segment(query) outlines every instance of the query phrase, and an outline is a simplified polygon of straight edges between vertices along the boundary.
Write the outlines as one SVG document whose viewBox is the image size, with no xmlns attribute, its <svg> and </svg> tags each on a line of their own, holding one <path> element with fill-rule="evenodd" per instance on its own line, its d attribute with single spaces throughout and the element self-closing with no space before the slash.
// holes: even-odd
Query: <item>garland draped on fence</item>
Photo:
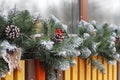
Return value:
<svg viewBox="0 0 120 80">
<path fill-rule="evenodd" d="M 95 22 L 97 21 L 93 21 L 89 23 L 88 23 L 84 21 L 80 21 L 78 25 L 78 29 L 76 30 L 77 34 L 74 36 L 68 35 L 71 34 L 67 32 L 67 28 L 69 28 L 67 25 L 63 24 L 54 16 L 52 16 L 47 19 L 42 19 L 38 17 L 38 18 L 34 19 L 30 13 L 26 10 L 22 11 L 11 11 L 8 16 L 7 19 L 2 16 L 0 16 L 0 57 L 1 55 L 0 62 L 0 77 L 4 77 L 5 73 L 7 72 L 11 73 L 16 68 L 21 70 L 20 59 L 39 58 L 42 65 L 47 74 L 47 80 L 56 80 L 56 72 L 58 69 L 61 70 L 66 70 L 71 67 L 69 66 L 73 66 L 77 63 L 76 62 L 73 57 L 80 57 L 78 58 L 88 59 L 89 63 L 91 64 L 98 69 L 100 69 L 102 73 L 105 73 L 105 69 L 103 64 L 98 60 L 94 60 L 93 57 L 95 56 L 99 56 L 99 55 L 106 59 L 106 61 L 110 64 L 114 64 L 115 60 L 119 61 L 120 59 L 120 49 L 119 51 L 120 46 L 119 41 L 120 43 L 120 37 L 119 39 L 120 31 L 120 27 L 113 24 L 103 23 L 105 24 L 100 25 Z"/>
</svg>

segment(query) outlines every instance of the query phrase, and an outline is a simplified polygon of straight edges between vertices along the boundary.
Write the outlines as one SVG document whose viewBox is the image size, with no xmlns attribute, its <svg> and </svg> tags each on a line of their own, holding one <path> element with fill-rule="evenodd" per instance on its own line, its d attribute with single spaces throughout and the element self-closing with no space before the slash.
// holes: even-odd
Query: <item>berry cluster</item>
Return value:
<svg viewBox="0 0 120 80">
<path fill-rule="evenodd" d="M 18 38 L 20 34 L 20 30 L 17 26 L 13 25 L 9 25 L 11 26 L 7 26 L 5 29 L 5 34 L 7 38 L 12 39 Z"/>
</svg>

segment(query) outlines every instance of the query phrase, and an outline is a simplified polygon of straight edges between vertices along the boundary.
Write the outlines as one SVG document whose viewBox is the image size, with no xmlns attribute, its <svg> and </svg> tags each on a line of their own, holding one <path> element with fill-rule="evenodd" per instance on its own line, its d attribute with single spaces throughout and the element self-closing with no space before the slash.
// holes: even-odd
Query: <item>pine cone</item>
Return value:
<svg viewBox="0 0 120 80">
<path fill-rule="evenodd" d="M 9 25 L 11 26 L 7 26 L 5 29 L 5 34 L 7 38 L 12 39 L 18 38 L 20 34 L 20 31 L 18 27 L 14 25 Z"/>
<path fill-rule="evenodd" d="M 52 39 L 53 42 L 60 42 L 64 39 L 64 35 L 60 34 L 55 34 L 55 35 Z"/>
</svg>

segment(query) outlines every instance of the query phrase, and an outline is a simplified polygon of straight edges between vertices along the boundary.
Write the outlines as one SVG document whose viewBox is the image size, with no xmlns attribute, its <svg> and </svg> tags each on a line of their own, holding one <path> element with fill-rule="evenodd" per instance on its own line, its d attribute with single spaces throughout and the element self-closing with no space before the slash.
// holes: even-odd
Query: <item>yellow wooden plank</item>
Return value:
<svg viewBox="0 0 120 80">
<path fill-rule="evenodd" d="M 97 69 L 92 66 L 92 70 L 91 71 L 92 75 L 91 78 L 92 76 L 91 80 L 97 80 Z M 95 60 L 98 58 L 95 56 L 92 58 Z"/>
<path fill-rule="evenodd" d="M 117 61 L 116 64 L 112 66 L 112 71 L 113 69 L 112 73 L 113 77 L 112 75 L 112 80 L 117 80 Z"/>
<path fill-rule="evenodd" d="M 13 80 L 13 73 L 9 73 L 11 74 L 6 73 L 6 75 L 5 80 Z"/>
<path fill-rule="evenodd" d="M 81 59 L 79 59 L 79 80 L 85 80 L 85 60 Z"/>
<path fill-rule="evenodd" d="M 87 62 L 89 61 L 87 59 L 85 63 L 86 65 L 86 71 L 85 69 L 86 73 L 86 80 L 91 80 L 91 64 Z"/>
<path fill-rule="evenodd" d="M 64 80 L 70 80 L 70 75 L 71 77 L 70 73 L 70 69 L 65 71 L 64 72 Z"/>
<path fill-rule="evenodd" d="M 112 72 L 112 65 L 110 63 L 108 66 L 108 80 L 112 80 L 112 75 L 113 77 Z"/>
<path fill-rule="evenodd" d="M 83 59 L 81 59 L 75 58 L 78 64 L 76 64 L 78 65 L 74 67 L 64 72 L 64 80 L 117 80 L 117 65 L 111 66 L 113 65 L 108 65 L 106 60 L 104 59 L 100 56 L 98 58 L 96 57 L 93 58 L 94 60 L 97 59 L 101 61 L 102 62 L 106 69 L 106 74 L 103 74 L 99 71 L 101 70 L 96 70 L 95 68 L 91 67 L 92 66 L 87 63 L 89 62 Z"/>
<path fill-rule="evenodd" d="M 78 80 L 78 57 L 75 58 L 75 59 L 77 63 L 74 67 L 71 68 L 71 80 Z"/>
<path fill-rule="evenodd" d="M 99 69 L 97 72 L 98 77 L 97 75 L 97 80 L 102 80 L 102 74 Z M 98 56 L 98 60 L 102 62 L 102 59 L 104 59 L 100 56 Z M 109 80 L 108 78 L 107 80 Z"/>
<path fill-rule="evenodd" d="M 70 80 L 71 73 L 70 75 L 71 69 L 67 69 L 69 70 L 64 71 L 64 77 L 63 75 L 64 79 L 65 80 Z"/>
<path fill-rule="evenodd" d="M 14 72 L 14 80 L 25 80 L 25 61 L 23 60 L 21 60 L 22 69 L 21 70 L 17 70 L 17 68 Z"/>
<path fill-rule="evenodd" d="M 21 72 L 19 69 L 18 72 L 18 80 L 24 80 L 25 78 L 25 61 L 21 61 L 22 68 Z"/>
<path fill-rule="evenodd" d="M 107 80 L 108 78 L 108 69 L 107 68 L 108 64 L 106 60 L 104 58 L 103 60 L 103 64 L 106 70 L 106 72 L 107 73 L 103 74 L 103 80 Z"/>
</svg>

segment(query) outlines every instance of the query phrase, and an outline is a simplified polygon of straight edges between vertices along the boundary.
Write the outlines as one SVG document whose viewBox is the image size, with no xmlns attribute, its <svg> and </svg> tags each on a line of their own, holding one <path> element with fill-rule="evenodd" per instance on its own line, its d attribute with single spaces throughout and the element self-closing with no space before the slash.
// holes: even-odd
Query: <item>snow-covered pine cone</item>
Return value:
<svg viewBox="0 0 120 80">
<path fill-rule="evenodd" d="M 16 26 L 14 25 L 10 25 L 6 27 L 5 30 L 5 34 L 7 38 L 12 39 L 18 38 L 20 34 L 20 29 Z"/>
<path fill-rule="evenodd" d="M 55 34 L 55 35 L 52 39 L 53 42 L 60 42 L 64 39 L 64 35 L 60 34 Z"/>
</svg>

